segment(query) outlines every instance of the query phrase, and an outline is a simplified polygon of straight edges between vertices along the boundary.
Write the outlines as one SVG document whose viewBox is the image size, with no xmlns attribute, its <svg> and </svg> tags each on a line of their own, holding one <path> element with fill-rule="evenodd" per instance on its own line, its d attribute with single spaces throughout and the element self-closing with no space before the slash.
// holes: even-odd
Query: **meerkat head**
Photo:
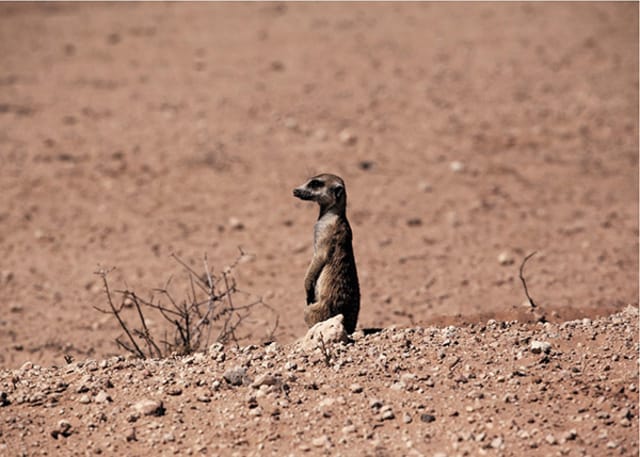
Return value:
<svg viewBox="0 0 640 457">
<path fill-rule="evenodd" d="M 338 211 L 344 211 L 346 206 L 346 194 L 344 182 L 340 177 L 330 174 L 321 174 L 310 179 L 303 185 L 294 189 L 292 195 L 303 200 L 315 201 L 319 204 L 321 211 L 321 215 L 331 209 Z"/>
</svg>

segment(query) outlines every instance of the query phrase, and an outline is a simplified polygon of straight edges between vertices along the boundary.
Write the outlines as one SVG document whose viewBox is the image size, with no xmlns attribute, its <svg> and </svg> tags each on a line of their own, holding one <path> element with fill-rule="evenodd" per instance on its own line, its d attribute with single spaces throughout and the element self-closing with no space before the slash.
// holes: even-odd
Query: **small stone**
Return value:
<svg viewBox="0 0 640 457">
<path fill-rule="evenodd" d="M 503 441 L 501 437 L 497 437 L 493 439 L 490 444 L 491 448 L 496 449 L 498 449 L 502 447 L 503 443 Z"/>
<path fill-rule="evenodd" d="M 63 419 L 59 421 L 55 429 L 51 431 L 51 435 L 54 439 L 58 439 L 59 436 L 67 437 L 71 435 L 72 431 L 72 425 L 68 421 Z"/>
<path fill-rule="evenodd" d="M 426 192 L 424 193 L 431 192 L 433 189 L 432 184 L 426 181 L 422 181 L 420 182 L 419 182 L 417 187 L 420 192 Z"/>
<path fill-rule="evenodd" d="M 230 219 L 229 217 L 229 227 L 233 230 L 239 231 L 244 229 L 245 227 L 242 221 L 235 217 L 231 217 Z"/>
<path fill-rule="evenodd" d="M 572 429 L 563 434 L 563 439 L 566 441 L 571 441 L 576 439 L 577 437 L 577 433 L 575 429 Z"/>
<path fill-rule="evenodd" d="M 348 425 L 342 428 L 342 433 L 345 434 L 355 433 L 357 429 L 355 425 L 351 424 Z"/>
<path fill-rule="evenodd" d="M 79 398 L 78 402 L 82 404 L 89 404 L 91 401 L 90 397 L 86 394 L 84 394 Z"/>
<path fill-rule="evenodd" d="M 251 387 L 256 388 L 263 386 L 273 386 L 278 384 L 279 382 L 278 378 L 270 374 L 265 373 L 258 376 L 255 381 L 251 385 Z"/>
<path fill-rule="evenodd" d="M 24 308 L 23 307 L 22 305 L 16 303 L 12 303 L 9 307 L 9 311 L 13 313 L 18 313 L 22 312 Z"/>
<path fill-rule="evenodd" d="M 395 415 L 391 407 L 392 406 L 386 405 L 381 410 L 381 414 L 380 416 L 381 420 L 390 420 L 395 418 Z"/>
<path fill-rule="evenodd" d="M 98 403 L 107 403 L 112 401 L 111 397 L 108 393 L 104 391 L 100 391 L 95 397 L 95 402 Z"/>
<path fill-rule="evenodd" d="M 617 443 L 613 441 L 609 441 L 607 444 L 607 448 L 613 449 L 617 448 L 618 444 Z"/>
<path fill-rule="evenodd" d="M 327 435 L 323 435 L 321 436 L 313 439 L 311 444 L 315 447 L 330 447 L 331 445 L 330 441 Z"/>
<path fill-rule="evenodd" d="M 510 253 L 506 251 L 502 251 L 498 256 L 498 260 L 499 264 L 504 266 L 513 264 L 514 260 Z"/>
<path fill-rule="evenodd" d="M 170 442 L 174 442 L 175 440 L 176 439 L 174 434 L 170 432 L 163 434 L 163 436 L 162 441 L 165 443 Z"/>
<path fill-rule="evenodd" d="M 125 432 L 124 436 L 126 441 L 128 442 L 137 441 L 136 432 L 136 431 L 135 427 L 131 427 Z"/>
<path fill-rule="evenodd" d="M 353 393 L 360 393 L 363 391 L 363 387 L 359 384 L 355 383 L 350 385 L 350 391 Z"/>
<path fill-rule="evenodd" d="M 552 347 L 550 343 L 546 342 L 536 341 L 535 340 L 530 342 L 530 351 L 535 354 L 546 353 L 544 354 L 549 354 L 551 350 Z"/>
<path fill-rule="evenodd" d="M 167 394 L 173 396 L 178 396 L 182 394 L 182 389 L 176 386 L 174 386 L 167 389 Z"/>
<path fill-rule="evenodd" d="M 412 418 L 408 413 L 404 413 L 402 419 L 405 424 L 408 424 L 412 422 Z"/>
<path fill-rule="evenodd" d="M 242 385 L 246 377 L 246 368 L 237 366 L 228 370 L 223 373 L 223 377 L 230 385 L 234 386 L 238 386 Z"/>
<path fill-rule="evenodd" d="M 342 144 L 350 146 L 356 144 L 357 140 L 357 136 L 353 133 L 347 129 L 343 129 L 339 134 L 339 139 Z"/>
<path fill-rule="evenodd" d="M 138 413 L 142 415 L 149 416 L 163 416 L 165 412 L 165 409 L 162 401 L 149 399 L 145 399 L 140 401 L 133 405 L 134 410 Z"/>
<path fill-rule="evenodd" d="M 2 407 L 10 405 L 11 403 L 6 392 L 2 391 L 0 391 L 0 407 Z"/>
<path fill-rule="evenodd" d="M 316 324 L 310 328 L 300 342 L 302 349 L 307 352 L 320 348 L 322 350 L 323 345 L 328 349 L 333 343 L 348 342 L 348 337 L 343 324 L 344 317 L 341 313 L 327 320 Z"/>
<path fill-rule="evenodd" d="M 383 405 L 382 401 L 378 399 L 371 399 L 369 403 L 370 408 L 375 409 L 380 409 Z"/>
<path fill-rule="evenodd" d="M 548 444 L 553 445 L 557 444 L 557 440 L 556 439 L 552 434 L 549 434 L 545 436 L 545 440 Z"/>
<path fill-rule="evenodd" d="M 450 162 L 450 168 L 452 172 L 458 173 L 464 171 L 465 167 L 464 163 L 463 163 L 459 161 L 454 161 Z"/>
<path fill-rule="evenodd" d="M 430 414 L 429 414 L 424 413 L 420 415 L 420 419 L 422 422 L 429 423 L 434 422 L 436 419 L 436 417 Z"/>
</svg>

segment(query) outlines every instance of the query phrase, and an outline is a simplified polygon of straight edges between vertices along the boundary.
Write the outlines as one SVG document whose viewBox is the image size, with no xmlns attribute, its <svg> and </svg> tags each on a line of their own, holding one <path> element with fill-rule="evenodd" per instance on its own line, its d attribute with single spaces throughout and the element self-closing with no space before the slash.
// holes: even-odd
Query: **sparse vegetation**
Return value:
<svg viewBox="0 0 640 457">
<path fill-rule="evenodd" d="M 171 277 L 162 288 L 153 289 L 153 295 L 147 300 L 133 290 L 112 290 L 108 278 L 111 269 L 100 269 L 95 273 L 102 278 L 108 309 L 94 307 L 100 312 L 112 315 L 125 333 L 116 339 L 117 346 L 141 358 L 161 358 L 173 355 L 184 355 L 197 351 L 212 342 L 231 343 L 236 345 L 245 337 L 238 335 L 243 323 L 257 307 L 262 307 L 270 311 L 274 317 L 273 325 L 267 334 L 267 339 L 271 340 L 279 322 L 277 313 L 259 297 L 238 289 L 233 272 L 243 259 L 250 256 L 240 249 L 240 253 L 233 263 L 218 274 L 214 274 L 208 263 L 207 256 L 203 256 L 203 270 L 200 274 L 176 255 L 171 256 L 184 270 L 183 282 L 175 284 Z M 161 337 L 158 333 L 163 331 L 150 328 L 149 321 L 151 313 L 161 316 L 169 325 L 170 331 L 165 331 Z M 122 312 L 127 308 L 133 308 L 135 312 L 135 324 Z M 176 296 L 175 290 L 186 290 L 185 295 L 181 297 Z"/>
</svg>

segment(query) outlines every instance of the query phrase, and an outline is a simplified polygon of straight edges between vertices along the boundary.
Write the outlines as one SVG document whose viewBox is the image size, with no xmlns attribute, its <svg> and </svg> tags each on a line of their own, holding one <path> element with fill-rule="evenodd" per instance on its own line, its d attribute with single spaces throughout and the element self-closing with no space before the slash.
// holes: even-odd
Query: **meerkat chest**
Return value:
<svg viewBox="0 0 640 457">
<path fill-rule="evenodd" d="M 325 241 L 331 237 L 331 234 L 334 230 L 337 219 L 337 216 L 331 214 L 327 214 L 319 219 L 316 223 L 314 227 L 314 251 L 317 252 L 321 245 L 325 243 Z"/>
</svg>

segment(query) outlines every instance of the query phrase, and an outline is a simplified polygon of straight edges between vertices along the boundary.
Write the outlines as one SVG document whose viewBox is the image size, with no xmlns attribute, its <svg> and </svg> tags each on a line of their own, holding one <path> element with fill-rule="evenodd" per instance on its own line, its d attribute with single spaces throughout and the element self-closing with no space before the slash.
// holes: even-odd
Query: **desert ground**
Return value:
<svg viewBox="0 0 640 457">
<path fill-rule="evenodd" d="M 0 3 L 0 403 L 0 454 L 13 455 L 170 455 L 554 455 L 638 455 L 638 3 L 619 3 L 26 3 Z M 108 304 L 98 270 L 109 269 L 110 286 L 148 296 L 171 282 L 183 294 L 185 273 L 172 254 L 200 272 L 204 255 L 216 275 L 235 263 L 239 250 L 249 254 L 232 269 L 239 290 L 266 303 L 243 321 L 240 342 L 221 347 L 208 340 L 197 354 L 142 361 L 134 358 L 114 342 L 123 332 L 114 317 L 95 310 Z M 305 335 L 303 277 L 313 251 L 313 227 L 318 208 L 292 197 L 292 189 L 321 171 L 344 177 L 362 297 L 359 329 L 352 341 L 306 352 L 295 342 Z M 523 271 L 535 308 L 527 300 L 519 273 L 524 257 L 534 252 Z M 149 319 L 151 330 L 163 329 L 162 319 Z M 136 318 L 130 306 L 123 315 Z"/>
</svg>

